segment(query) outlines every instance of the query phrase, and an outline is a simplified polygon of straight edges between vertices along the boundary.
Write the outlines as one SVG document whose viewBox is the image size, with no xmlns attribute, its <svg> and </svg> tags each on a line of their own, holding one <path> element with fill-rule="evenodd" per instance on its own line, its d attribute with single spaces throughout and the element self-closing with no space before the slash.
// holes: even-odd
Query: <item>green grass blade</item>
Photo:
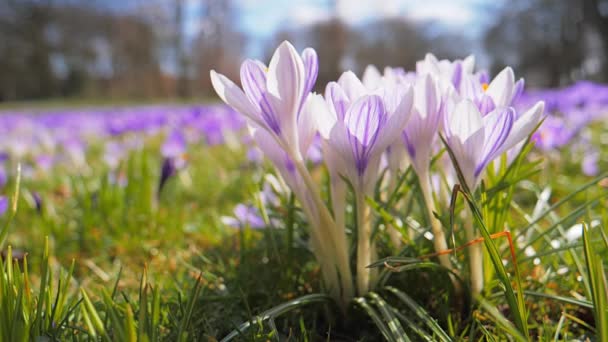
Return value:
<svg viewBox="0 0 608 342">
<path fill-rule="evenodd" d="M 530 291 L 524 291 L 525 295 L 534 297 L 551 299 L 557 301 L 561 302 L 580 306 L 592 309 L 594 307 L 592 301 L 583 300 L 567 297 L 542 293 L 538 292 Z"/>
<path fill-rule="evenodd" d="M 602 260 L 598 252 L 594 249 L 593 245 L 590 241 L 589 233 L 585 223 L 583 226 L 583 238 L 585 258 L 587 269 L 587 274 L 591 291 L 593 306 L 593 310 L 597 335 L 599 341 L 608 341 L 608 284 Z"/>
<path fill-rule="evenodd" d="M 226 342 L 230 341 L 244 332 L 257 323 L 265 321 L 271 318 L 275 318 L 285 313 L 311 304 L 320 303 L 333 303 L 332 298 L 325 294 L 308 294 L 281 304 L 275 307 L 265 311 L 255 317 L 249 321 L 243 323 L 221 340 L 221 342 Z"/>
<path fill-rule="evenodd" d="M 8 218 L 4 224 L 0 231 L 0 250 L 2 250 L 10 229 L 11 223 L 15 217 L 17 212 L 21 180 L 21 165 L 18 163 L 17 168 L 15 185 L 15 189 L 11 201 L 11 206 Z"/>
<path fill-rule="evenodd" d="M 480 298 L 480 304 L 483 309 L 487 312 L 499 328 L 501 329 L 516 340 L 520 342 L 527 342 L 532 340 L 528 337 L 524 336 L 520 330 L 516 327 L 507 319 L 501 314 L 495 306 Z"/>
<path fill-rule="evenodd" d="M 184 315 L 181 320 L 178 332 L 178 341 L 186 341 L 188 338 L 187 330 L 188 330 L 191 322 L 194 309 L 194 305 L 199 297 L 202 290 L 202 286 L 201 282 L 202 272 L 197 278 L 194 286 L 190 294 Z"/>
<path fill-rule="evenodd" d="M 387 324 L 395 341 L 399 342 L 403 342 L 410 341 L 401 324 L 397 317 L 393 314 L 392 307 L 389 307 L 385 300 L 381 298 L 378 294 L 374 292 L 367 293 L 372 299 L 378 308 L 380 312 Z"/>
<path fill-rule="evenodd" d="M 380 331 L 386 340 L 392 342 L 396 342 L 396 341 L 389 328 L 382 319 L 378 313 L 367 301 L 364 297 L 359 297 L 354 299 L 355 303 L 361 307 L 367 314 L 372 320 L 376 326 Z"/>
<path fill-rule="evenodd" d="M 409 296 L 405 293 L 401 291 L 394 287 L 388 286 L 385 289 L 392 293 L 408 307 L 409 307 L 416 316 L 425 323 L 434 334 L 438 341 L 447 342 L 451 342 L 452 340 L 450 337 L 430 314 L 421 306 Z"/>
</svg>

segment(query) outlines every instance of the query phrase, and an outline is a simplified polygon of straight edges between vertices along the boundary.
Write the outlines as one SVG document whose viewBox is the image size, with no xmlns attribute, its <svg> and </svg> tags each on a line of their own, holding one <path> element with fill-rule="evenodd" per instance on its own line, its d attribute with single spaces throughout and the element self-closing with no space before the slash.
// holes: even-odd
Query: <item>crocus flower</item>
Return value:
<svg viewBox="0 0 608 342">
<path fill-rule="evenodd" d="M 453 111 L 447 112 L 446 125 L 446 132 L 447 142 L 454 155 L 455 161 L 457 162 L 467 187 L 472 191 L 477 187 L 482 172 L 491 161 L 506 150 L 505 143 L 513 126 L 514 116 L 513 109 L 504 107 L 494 110 L 484 117 L 472 100 L 463 100 L 457 104 Z"/>
<path fill-rule="evenodd" d="M 475 61 L 474 56 L 469 56 L 463 60 L 457 60 L 453 61 L 445 60 L 438 60 L 433 54 L 427 53 L 425 59 L 417 62 L 416 65 L 416 73 L 419 75 L 429 74 L 438 79 L 441 88 L 444 89 L 450 85 L 454 87 L 459 88 L 463 75 L 468 75 L 473 73 Z"/>
<path fill-rule="evenodd" d="M 399 137 L 405 126 L 410 115 L 413 99 L 411 87 L 393 87 L 381 88 L 373 93 L 369 92 L 352 72 L 345 72 L 338 81 L 329 83 L 326 90 L 326 99 L 330 106 L 331 119 L 322 121 L 321 125 L 328 125 L 332 128 L 322 129 L 329 133 L 328 143 L 336 154 L 337 161 L 331 161 L 338 164 L 349 180 L 356 188 L 366 194 L 370 194 L 376 181 L 381 156 L 389 145 Z"/>
<path fill-rule="evenodd" d="M 581 164 L 581 168 L 584 174 L 588 176 L 596 176 L 599 172 L 598 162 L 599 160 L 599 152 L 593 149 L 585 153 Z"/>
<path fill-rule="evenodd" d="M 236 228 L 241 228 L 248 227 L 253 229 L 257 229 L 266 228 L 266 225 L 257 208 L 243 204 L 238 204 L 234 210 L 234 217 L 222 217 L 222 222 L 227 225 Z"/>
<path fill-rule="evenodd" d="M 166 158 L 174 158 L 180 156 L 184 154 L 186 150 L 186 141 L 184 135 L 178 130 L 173 130 L 168 136 L 164 142 L 161 147 L 161 155 Z"/>
<path fill-rule="evenodd" d="M 105 146 L 103 156 L 103 160 L 108 167 L 112 170 L 115 170 L 119 165 L 121 161 L 125 156 L 125 147 L 121 144 L 116 141 L 109 141 Z"/>
<path fill-rule="evenodd" d="M 168 180 L 170 178 L 175 174 L 177 169 L 175 165 L 175 162 L 173 158 L 167 158 L 169 157 L 165 158 L 164 157 L 161 168 L 161 173 L 158 185 L 157 192 L 157 197 L 159 197 L 161 193 L 164 186 Z"/>
<path fill-rule="evenodd" d="M 441 118 L 441 95 L 439 87 L 432 75 L 428 74 L 418 78 L 414 86 L 414 107 L 412 111 L 412 115 L 403 133 L 403 139 L 414 169 L 420 177 L 428 177 L 428 171 L 430 164 L 432 149 L 437 136 L 437 132 Z"/>
<path fill-rule="evenodd" d="M 261 61 L 247 60 L 241 65 L 241 82 L 243 86 L 243 91 L 226 77 L 211 70 L 211 76 L 212 84 L 221 99 L 239 112 L 247 117 L 253 125 L 266 131 L 289 154 L 298 159 L 303 159 L 298 147 L 299 143 L 297 124 L 299 114 L 316 80 L 318 69 L 318 62 L 316 52 L 309 48 L 304 50 L 301 57 L 290 43 L 285 41 L 276 50 L 267 68 Z"/>
<path fill-rule="evenodd" d="M 483 82 L 480 78 L 473 75 L 463 75 L 460 85 L 457 89 L 461 98 L 471 100 L 475 103 L 482 115 L 486 115 L 496 108 L 501 107 L 507 107 L 512 106 L 514 101 L 521 95 L 524 85 L 524 81 L 522 78 L 515 83 L 513 70 L 509 67 L 505 67 L 489 84 Z"/>
<path fill-rule="evenodd" d="M 42 208 L 43 202 L 41 197 L 39 193 L 35 191 L 32 191 L 31 194 L 35 207 L 38 213 L 41 214 L 42 212 Z"/>
<path fill-rule="evenodd" d="M 382 87 L 370 92 L 352 72 L 345 72 L 337 82 L 331 82 L 326 89 L 326 96 L 330 109 L 325 115 L 317 115 L 321 134 L 326 139 L 325 158 L 332 176 L 332 198 L 338 192 L 341 199 L 334 209 L 341 210 L 344 206 L 344 187 L 335 175 L 344 176 L 349 180 L 355 191 L 357 211 L 357 288 L 360 294 L 367 293 L 372 275 L 367 267 L 371 262 L 374 249 L 371 239 L 370 212 L 364 198 L 372 194 L 378 175 L 382 155 L 390 144 L 400 137 L 410 115 L 413 99 L 411 87 Z M 344 213 L 337 213 L 338 218 Z"/>
</svg>

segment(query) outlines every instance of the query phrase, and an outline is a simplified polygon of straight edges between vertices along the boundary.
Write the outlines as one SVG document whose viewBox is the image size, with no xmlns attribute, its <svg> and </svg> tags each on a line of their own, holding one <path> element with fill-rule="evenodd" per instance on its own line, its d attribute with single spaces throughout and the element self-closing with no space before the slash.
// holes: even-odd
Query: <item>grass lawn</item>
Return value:
<svg viewBox="0 0 608 342">
<path fill-rule="evenodd" d="M 400 175 L 402 182 L 395 195 L 401 206 L 390 206 L 380 184 L 377 197 L 369 199 L 378 231 L 379 257 L 394 256 L 376 266 L 383 285 L 347 308 L 345 317 L 323 293 L 319 267 L 308 247 L 307 221 L 291 195 L 274 189 L 275 200 L 261 209 L 260 190 L 268 183 L 269 165 L 249 162 L 246 148 L 218 145 L 192 144 L 187 149 L 187 166 L 174 174 L 158 192 L 163 160 L 158 152 L 163 140 L 159 137 L 147 139 L 143 148 L 129 153 L 113 171 L 104 165 L 101 145 L 88 148 L 86 167 L 75 170 L 67 164 L 55 164 L 49 171 L 22 170 L 17 210 L 13 218 L 10 210 L 0 219 L 6 233 L 0 279 L 0 341 L 39 340 L 153 340 L 213 341 L 229 336 L 242 340 L 391 340 L 401 328 L 413 340 L 524 340 L 499 272 L 505 271 L 515 295 L 523 295 L 528 336 L 535 340 L 600 340 L 607 323 L 598 324 L 605 314 L 606 280 L 601 265 L 608 257 L 606 230 L 606 173 L 596 177 L 582 175 L 574 148 L 550 156 L 533 149 L 516 174 L 503 179 L 497 174 L 477 203 L 492 238 L 484 243 L 495 247 L 503 266 L 494 265 L 488 251 L 485 256 L 485 289 L 478 298 L 471 298 L 467 287 L 453 288 L 450 276 L 437 265 L 432 243 L 425 235 L 429 230 L 413 172 Z M 451 248 L 469 244 L 462 229 L 459 213 L 468 210 L 462 195 L 453 204 L 455 219 L 447 205 L 437 207 L 437 214 L 447 230 Z M 269 229 L 229 227 L 226 218 L 240 202 L 256 207 Z M 450 256 L 461 274 L 466 276 L 469 248 L 459 249 Z M 403 230 L 403 245 L 396 253 L 386 232 L 390 224 Z M 5 167 L 13 172 L 2 193 L 10 197 L 15 193 L 17 163 L 8 163 Z M 311 165 L 312 175 L 320 184 L 328 184 L 325 167 Z M 508 239 L 499 234 L 508 229 L 514 239 L 516 263 L 511 257 Z M 352 209 L 346 225 L 352 235 L 356 224 Z M 582 221 L 590 225 L 588 235 L 582 236 Z M 605 170 L 605 152 L 601 150 L 600 169 Z M 594 139 L 600 139 L 601 128 L 593 132 Z M 390 318 L 403 322 L 395 325 Z"/>
</svg>

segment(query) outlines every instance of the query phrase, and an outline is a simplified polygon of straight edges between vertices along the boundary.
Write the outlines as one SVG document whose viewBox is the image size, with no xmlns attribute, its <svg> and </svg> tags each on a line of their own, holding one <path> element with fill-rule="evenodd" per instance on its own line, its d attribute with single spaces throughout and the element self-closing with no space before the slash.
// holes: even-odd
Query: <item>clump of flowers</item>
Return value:
<svg viewBox="0 0 608 342">
<path fill-rule="evenodd" d="M 395 191 L 399 183 L 395 181 L 409 166 L 416 173 L 431 230 L 434 247 L 443 266 L 456 272 L 448 254 L 441 254 L 448 249 L 446 229 L 437 218 L 437 203 L 456 182 L 472 194 L 479 187 L 489 166 L 496 160 L 506 163 L 513 159 L 501 158 L 510 150 L 519 148 L 542 120 L 544 104 L 539 101 L 528 107 L 515 109 L 513 103 L 523 91 L 524 80 L 515 81 L 513 70 L 506 68 L 491 80 L 485 72 L 475 73 L 473 57 L 454 61 L 438 60 L 430 54 L 418 63 L 415 71 L 387 68 L 383 75 L 375 67 L 368 67 L 362 80 L 348 70 L 335 82 L 326 85 L 324 96 L 312 92 L 319 67 L 316 52 L 309 48 L 300 53 L 288 42 L 283 42 L 276 50 L 268 66 L 259 61 L 247 60 L 241 66 L 241 88 L 224 76 L 211 71 L 213 86 L 222 100 L 246 117 L 253 140 L 273 164 L 298 201 L 309 223 L 310 246 L 320 265 L 326 290 L 340 303 L 346 304 L 356 295 L 363 295 L 377 286 L 377 275 L 368 266 L 378 259 L 378 235 L 373 233 L 374 214 L 370 202 L 378 188 L 385 196 Z M 329 202 L 322 197 L 322 184 L 313 177 L 307 163 L 308 151 L 318 143 L 329 175 Z M 469 271 L 473 292 L 480 292 L 483 286 L 482 252 L 471 250 Z M 353 194 L 356 228 L 351 231 L 345 226 L 350 188 Z M 467 228 L 467 238 L 473 240 L 478 236 L 472 224 Z M 351 245 L 357 252 L 353 263 L 350 257 Z M 433 177 L 442 179 L 439 186 L 433 186 Z M 390 178 L 387 186 L 381 186 L 386 175 Z M 401 234 L 396 228 L 391 234 Z M 446 148 L 452 158 L 447 158 Z"/>
</svg>

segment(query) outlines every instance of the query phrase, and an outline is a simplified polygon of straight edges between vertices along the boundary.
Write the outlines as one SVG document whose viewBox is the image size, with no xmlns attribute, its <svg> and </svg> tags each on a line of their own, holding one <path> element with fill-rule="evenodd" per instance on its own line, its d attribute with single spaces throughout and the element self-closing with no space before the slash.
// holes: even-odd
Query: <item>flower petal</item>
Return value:
<svg viewBox="0 0 608 342">
<path fill-rule="evenodd" d="M 382 129 L 382 133 L 378 139 L 377 148 L 384 150 L 391 144 L 400 138 L 412 113 L 414 92 L 411 86 L 392 87 L 393 91 L 387 91 L 384 99 L 385 107 L 388 116 L 387 121 Z"/>
<path fill-rule="evenodd" d="M 326 118 L 330 116 L 327 105 L 322 96 L 315 94 L 311 94 L 304 105 L 298 121 L 298 133 L 300 153 L 305 157 L 309 148 L 317 131 L 318 124 L 321 120 L 315 118 L 318 116 Z"/>
<path fill-rule="evenodd" d="M 514 91 L 514 76 L 513 71 L 510 67 L 506 67 L 495 77 L 489 85 L 486 91 L 487 94 L 493 98 L 496 107 L 505 107 L 510 105 L 513 97 Z"/>
<path fill-rule="evenodd" d="M 295 148 L 295 143 L 297 140 L 297 130 L 296 125 L 298 112 L 301 104 L 305 86 L 305 72 L 303 63 L 300 56 L 289 42 L 285 41 L 276 50 L 269 64 L 267 75 L 267 90 L 270 95 L 273 95 L 268 97 L 276 115 L 281 129 L 281 134 L 286 141 Z"/>
<path fill-rule="evenodd" d="M 357 171 L 361 176 L 365 171 L 369 161 L 371 152 L 378 139 L 381 128 L 385 125 L 387 116 L 383 102 L 381 97 L 377 95 L 369 95 L 362 97 L 352 104 L 345 116 L 345 124 L 348 131 L 348 136 L 355 162 Z"/>
<path fill-rule="evenodd" d="M 352 71 L 347 71 L 342 74 L 339 79 L 338 83 L 350 101 L 354 101 L 369 92 L 357 77 Z"/>
<path fill-rule="evenodd" d="M 331 82 L 327 85 L 325 93 L 325 97 L 329 105 L 330 109 L 334 114 L 337 119 L 343 121 L 347 110 L 351 102 L 346 94 L 339 84 L 335 82 Z"/>
<path fill-rule="evenodd" d="M 545 105 L 543 101 L 539 101 L 530 109 L 518 118 L 513 124 L 513 126 L 509 135 L 503 146 L 503 152 L 513 147 L 530 135 L 542 119 Z"/>
<path fill-rule="evenodd" d="M 259 112 L 252 105 L 243 92 L 239 87 L 223 75 L 219 74 L 213 70 L 211 70 L 210 74 L 213 87 L 221 99 L 237 111 L 246 116 L 258 125 L 263 126 L 263 124 L 257 113 Z"/>
<path fill-rule="evenodd" d="M 377 88 L 381 86 L 382 78 L 382 76 L 378 69 L 373 65 L 368 65 L 365 70 L 362 77 L 362 82 L 364 86 L 368 89 L 373 89 Z"/>
<path fill-rule="evenodd" d="M 450 136 L 457 137 L 462 143 L 470 137 L 483 129 L 483 122 L 481 114 L 472 101 L 465 99 L 457 104 L 453 111 L 449 111 L 447 117 L 447 128 Z"/>
<path fill-rule="evenodd" d="M 503 151 L 504 143 L 512 129 L 515 114 L 513 108 L 509 107 L 501 107 L 503 108 L 498 108 L 484 117 L 485 137 L 483 145 L 483 150 L 481 159 L 477 165 L 475 171 L 475 176 L 479 176 L 486 166 Z"/>
<path fill-rule="evenodd" d="M 266 91 L 266 73 L 262 64 L 256 61 L 248 59 L 244 61 L 241 66 L 240 73 L 241 82 L 244 92 L 251 103 L 259 108 L 260 103 L 263 99 L 263 96 Z"/>
<path fill-rule="evenodd" d="M 440 103 L 439 92 L 437 84 L 431 75 L 428 74 L 416 80 L 414 91 L 414 105 L 419 112 L 422 118 L 424 118 L 438 111 Z"/>
<path fill-rule="evenodd" d="M 305 85 L 304 96 L 311 92 L 317 79 L 319 67 L 318 57 L 316 51 L 311 48 L 306 48 L 302 53 L 302 58 L 304 66 L 305 74 Z"/>
</svg>

